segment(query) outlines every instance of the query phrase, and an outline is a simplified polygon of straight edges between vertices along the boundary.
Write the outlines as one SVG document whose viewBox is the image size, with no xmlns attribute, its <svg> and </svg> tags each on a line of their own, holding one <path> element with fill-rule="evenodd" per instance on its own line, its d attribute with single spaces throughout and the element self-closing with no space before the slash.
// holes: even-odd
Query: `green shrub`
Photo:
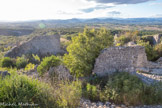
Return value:
<svg viewBox="0 0 162 108">
<path fill-rule="evenodd" d="M 113 45 L 113 37 L 111 32 L 106 30 L 107 29 L 101 29 L 97 31 L 93 30 L 95 29 L 90 30 L 86 28 L 85 28 L 83 33 L 76 37 L 74 37 L 72 38 L 72 42 L 67 48 L 68 54 L 65 54 L 64 59 L 64 63 L 69 70 L 70 70 L 71 74 L 75 75 L 77 77 L 83 76 L 87 76 L 91 75 L 92 70 L 95 62 L 96 56 L 97 58 L 100 53 L 100 51 L 107 47 L 109 47 Z"/>
<path fill-rule="evenodd" d="M 116 73 L 112 75 L 101 77 L 94 76 L 93 78 L 89 78 L 90 80 L 83 83 L 87 83 L 83 85 L 83 97 L 86 98 L 90 99 L 92 101 L 100 101 L 104 102 L 109 101 L 117 104 L 134 105 L 141 105 L 146 104 L 144 105 L 151 104 L 162 104 L 162 95 L 160 95 L 162 92 L 162 84 L 158 83 L 151 85 L 147 85 L 140 80 L 137 76 L 129 74 L 130 73 L 124 72 L 120 72 L 122 73 Z"/>
<path fill-rule="evenodd" d="M 28 63 L 28 60 L 24 57 L 26 56 L 21 56 L 23 57 L 17 57 L 16 62 L 16 66 L 18 69 L 25 68 Z"/>
<path fill-rule="evenodd" d="M 10 106 L 10 108 L 24 108 L 25 106 L 22 106 L 18 103 L 24 103 L 33 104 L 37 105 L 34 107 L 45 108 L 57 108 L 53 94 L 52 89 L 46 84 L 33 79 L 29 78 L 28 77 L 23 75 L 19 75 L 15 74 L 14 76 L 13 73 L 10 77 L 6 77 L 2 80 L 0 77 L 0 102 L 9 103 L 13 103 L 17 105 L 18 106 Z M 28 107 L 30 107 L 31 106 L 26 106 Z M 2 105 L 1 107 L 3 107 Z"/>
<path fill-rule="evenodd" d="M 43 58 L 43 60 L 39 66 L 38 65 L 37 70 L 41 76 L 50 69 L 50 67 L 58 66 L 61 62 L 61 60 L 57 57 L 53 55 L 52 56 Z"/>
<path fill-rule="evenodd" d="M 157 53 L 158 56 L 157 59 L 161 57 L 162 57 L 162 43 L 155 45 L 155 48 L 154 48 Z"/>
<path fill-rule="evenodd" d="M 116 37 L 115 39 L 116 43 L 116 46 L 122 46 L 127 43 L 131 41 L 135 42 L 139 40 L 141 38 L 139 37 L 138 36 L 138 31 L 129 31 L 127 32 L 126 32 L 122 35 L 120 37 Z"/>
<path fill-rule="evenodd" d="M 55 91 L 57 99 L 57 103 L 59 106 L 59 107 L 63 108 L 61 107 L 66 108 L 77 108 L 79 106 L 81 97 L 82 95 L 82 89 L 81 82 L 79 81 L 74 81 L 71 83 L 67 82 L 59 84 L 59 88 Z"/>
<path fill-rule="evenodd" d="M 102 93 L 101 94 L 101 100 L 106 101 L 114 101 L 114 102 L 119 104 L 134 105 L 151 104 L 162 104 L 162 96 L 160 95 L 159 95 L 162 91 L 161 89 L 157 89 L 157 86 L 150 86 L 143 83 L 137 76 L 131 75 L 129 73 L 123 72 L 124 73 L 119 73 L 110 78 Z M 162 86 L 158 87 L 161 88 Z"/>
<path fill-rule="evenodd" d="M 14 67 L 15 65 L 12 59 L 8 57 L 4 57 L 3 59 L 2 57 L 1 63 L 2 67 Z"/>
<path fill-rule="evenodd" d="M 137 44 L 145 47 L 145 51 L 147 56 L 147 59 L 151 61 L 154 61 L 157 57 L 158 56 L 156 51 L 155 51 L 154 47 L 149 44 L 149 42 L 144 42 L 143 40 L 139 40 L 138 42 L 137 40 Z"/>
<path fill-rule="evenodd" d="M 98 101 L 100 97 L 99 96 L 100 91 L 98 87 L 94 85 L 92 85 L 88 83 L 87 84 L 85 90 L 83 90 L 83 96 L 86 97 L 86 98 L 91 100 L 92 101 Z"/>
<path fill-rule="evenodd" d="M 25 54 L 25 58 L 29 61 L 27 62 L 34 64 L 39 64 L 40 62 L 40 57 L 37 55 L 32 54 L 28 54 L 26 56 Z"/>
<path fill-rule="evenodd" d="M 116 43 L 116 46 L 122 46 L 127 43 L 131 41 L 130 37 L 122 36 L 119 37 L 115 39 Z"/>
<path fill-rule="evenodd" d="M 38 64 L 39 62 L 40 64 L 40 57 L 37 55 L 32 54 L 33 59 L 34 57 L 34 62 Z"/>
<path fill-rule="evenodd" d="M 25 71 L 29 71 L 34 69 L 35 65 L 31 63 L 30 63 L 26 65 L 25 70 Z"/>
<path fill-rule="evenodd" d="M 40 63 L 40 57 L 38 55 L 30 54 L 25 54 L 27 55 L 23 55 L 23 57 L 29 62 L 27 63 L 38 64 Z"/>
<path fill-rule="evenodd" d="M 145 36 L 141 37 L 141 40 L 145 42 L 149 42 L 150 45 L 153 45 L 154 43 L 153 39 L 151 39 L 153 38 L 148 36 Z"/>
</svg>

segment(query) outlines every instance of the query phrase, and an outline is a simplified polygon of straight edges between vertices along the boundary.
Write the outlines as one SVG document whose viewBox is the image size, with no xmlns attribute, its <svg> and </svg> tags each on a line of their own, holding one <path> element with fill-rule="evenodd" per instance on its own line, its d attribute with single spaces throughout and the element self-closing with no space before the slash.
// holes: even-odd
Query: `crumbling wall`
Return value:
<svg viewBox="0 0 162 108">
<path fill-rule="evenodd" d="M 146 53 L 145 52 L 145 48 L 141 46 L 124 46 L 122 47 L 111 47 L 103 50 L 99 56 L 96 60 L 96 61 L 93 72 L 99 75 L 111 74 L 117 71 L 121 72 L 124 71 L 131 72 L 135 72 L 137 67 L 138 68 L 146 67 L 148 62 L 147 61 Z"/>
<path fill-rule="evenodd" d="M 146 37 L 147 39 L 152 41 L 151 44 L 155 45 L 160 43 L 162 36 L 162 34 L 158 34 L 153 36 L 148 36 Z"/>
<path fill-rule="evenodd" d="M 24 55 L 29 54 L 36 54 L 40 56 L 44 56 L 54 54 L 56 54 L 60 52 L 60 35 L 53 35 L 51 36 L 39 36 L 35 37 L 30 40 L 26 42 L 24 42 L 8 51 L 5 55 L 7 57 L 11 57 L 15 58 L 15 57 Z"/>
<path fill-rule="evenodd" d="M 155 40 L 155 44 L 159 44 L 161 40 L 162 36 L 162 34 L 157 34 L 159 35 L 155 35 L 153 36 Z"/>
</svg>

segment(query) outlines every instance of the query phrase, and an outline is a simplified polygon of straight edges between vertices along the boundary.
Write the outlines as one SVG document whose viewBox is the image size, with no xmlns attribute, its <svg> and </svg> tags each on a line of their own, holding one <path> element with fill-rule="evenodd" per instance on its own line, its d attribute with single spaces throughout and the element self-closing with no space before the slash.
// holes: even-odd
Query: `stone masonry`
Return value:
<svg viewBox="0 0 162 108">
<path fill-rule="evenodd" d="M 155 45 L 156 44 L 160 43 L 162 36 L 162 34 L 158 34 L 153 36 L 155 41 Z"/>
<path fill-rule="evenodd" d="M 125 46 L 121 47 L 111 47 L 103 50 L 99 56 L 96 60 L 96 61 L 93 72 L 97 74 L 102 76 L 106 74 L 111 74 L 117 71 L 120 72 L 124 71 L 129 72 L 136 72 L 136 69 L 139 68 L 147 67 L 148 63 L 147 58 L 145 51 L 145 48 L 141 46 Z"/>
<path fill-rule="evenodd" d="M 26 42 L 21 43 L 20 45 L 14 47 L 5 54 L 5 57 L 11 57 L 15 58 L 15 57 L 24 55 L 29 54 L 36 54 L 40 56 L 44 56 L 54 54 L 56 54 L 60 52 L 60 35 L 53 35 L 51 36 L 37 36 L 33 38 Z"/>
<path fill-rule="evenodd" d="M 158 35 L 151 36 L 147 36 L 148 39 L 152 40 L 152 44 L 155 45 L 160 43 L 162 36 L 162 34 L 156 34 Z"/>
</svg>

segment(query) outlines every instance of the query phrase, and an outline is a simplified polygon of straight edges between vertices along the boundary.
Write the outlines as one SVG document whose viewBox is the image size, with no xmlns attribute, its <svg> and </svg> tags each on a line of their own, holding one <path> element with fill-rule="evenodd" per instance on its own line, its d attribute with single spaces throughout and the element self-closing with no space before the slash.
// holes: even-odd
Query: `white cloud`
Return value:
<svg viewBox="0 0 162 108">
<path fill-rule="evenodd" d="M 95 3 L 89 2 L 82 0 L 45 0 L 0 0 L 0 11 L 1 15 L 0 20 L 10 20 L 14 21 L 19 20 L 26 20 L 43 19 L 62 19 L 71 18 L 76 14 L 77 16 L 79 12 L 80 13 L 79 9 L 90 7 L 95 5 Z M 67 14 L 62 14 L 65 13 Z"/>
<path fill-rule="evenodd" d="M 150 3 L 149 5 L 153 6 L 154 5 L 158 6 L 162 6 L 162 3 Z"/>
<path fill-rule="evenodd" d="M 122 17 L 135 17 L 145 16 L 142 14 L 136 13 L 132 13 L 133 9 L 137 10 L 136 8 L 132 8 L 132 10 L 128 9 L 128 4 L 116 5 L 113 3 L 116 1 L 123 3 L 127 1 L 128 2 L 135 3 L 138 1 L 136 0 L 88 0 L 90 1 L 86 0 L 0 0 L 0 12 L 1 16 L 0 17 L 0 21 L 4 20 L 9 21 L 20 21 L 24 20 L 51 19 L 62 19 L 81 18 L 87 18 L 106 17 L 111 17 L 115 16 Z M 109 14 L 113 11 L 118 11 L 122 13 L 123 14 Z M 149 0 L 139 0 L 138 2 L 151 1 Z M 160 12 L 154 12 L 154 14 L 158 13 Z"/>
<path fill-rule="evenodd" d="M 86 0 L 89 1 L 94 1 L 98 3 L 108 3 L 121 4 L 134 4 L 146 2 L 150 1 L 154 1 L 152 0 Z"/>
</svg>

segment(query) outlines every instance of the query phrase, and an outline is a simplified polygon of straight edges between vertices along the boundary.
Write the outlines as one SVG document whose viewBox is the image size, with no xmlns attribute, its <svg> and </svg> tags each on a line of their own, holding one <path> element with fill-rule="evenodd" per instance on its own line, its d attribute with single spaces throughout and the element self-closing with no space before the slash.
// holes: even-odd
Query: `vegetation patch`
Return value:
<svg viewBox="0 0 162 108">
<path fill-rule="evenodd" d="M 65 54 L 64 57 L 64 63 L 69 70 L 70 70 L 71 74 L 72 74 L 77 77 L 82 76 L 89 76 L 91 73 L 95 62 L 95 58 L 100 54 L 100 51 L 107 47 L 109 47 L 113 45 L 113 37 L 110 31 L 108 31 L 105 29 L 101 29 L 97 31 L 93 30 L 95 29 L 90 30 L 86 28 L 82 34 L 79 34 L 79 36 L 75 37 L 72 38 L 72 42 L 67 48 L 68 54 Z"/>
<path fill-rule="evenodd" d="M 51 68 L 49 67 L 53 67 L 58 66 L 61 62 L 61 60 L 57 57 L 53 55 L 52 56 L 43 58 L 42 62 L 41 63 L 37 68 L 37 70 L 41 76 Z"/>
<path fill-rule="evenodd" d="M 162 104 L 162 96 L 160 95 L 162 92 L 162 90 L 160 89 L 162 86 L 161 84 L 147 85 L 142 82 L 137 76 L 132 75 L 126 72 L 120 72 L 122 73 L 117 73 L 111 76 L 106 77 L 102 78 L 94 78 L 93 81 L 96 80 L 96 83 L 87 83 L 87 84 L 84 88 L 84 96 L 91 100 L 92 101 L 101 101 L 103 102 L 108 101 L 113 102 L 117 104 L 134 105 L 153 104 Z"/>
<path fill-rule="evenodd" d="M 21 103 L 26 103 L 35 105 L 35 107 L 38 107 L 43 108 L 53 106 L 53 108 L 56 108 L 55 100 L 53 96 L 52 89 L 51 87 L 46 84 L 30 78 L 24 75 L 17 75 L 15 72 L 10 75 L 12 76 L 7 76 L 2 80 L 0 77 L 0 101 L 6 103 L 13 103 L 17 106 L 12 106 L 10 107 L 21 108 L 25 106 L 21 106 L 20 102 Z M 0 106 L 5 108 L 7 108 L 4 106 Z M 28 107 L 30 107 L 29 105 Z"/>
</svg>

